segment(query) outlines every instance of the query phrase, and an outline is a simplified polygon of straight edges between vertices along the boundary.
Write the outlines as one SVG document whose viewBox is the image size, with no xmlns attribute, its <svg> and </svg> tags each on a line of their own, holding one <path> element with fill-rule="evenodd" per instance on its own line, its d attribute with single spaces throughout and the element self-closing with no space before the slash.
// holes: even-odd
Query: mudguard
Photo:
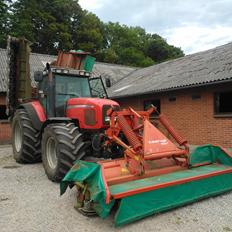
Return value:
<svg viewBox="0 0 232 232">
<path fill-rule="evenodd" d="M 32 122 L 32 124 L 35 129 L 40 131 L 43 125 L 43 124 L 46 120 L 46 116 L 43 108 L 39 101 L 33 101 L 31 102 L 25 103 L 20 105 L 19 108 L 23 108 L 27 111 L 28 115 Z"/>
</svg>

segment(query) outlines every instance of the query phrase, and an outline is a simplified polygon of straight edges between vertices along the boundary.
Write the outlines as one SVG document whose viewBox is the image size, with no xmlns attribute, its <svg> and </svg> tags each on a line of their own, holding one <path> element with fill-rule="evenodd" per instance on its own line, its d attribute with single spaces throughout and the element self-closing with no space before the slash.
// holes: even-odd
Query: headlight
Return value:
<svg viewBox="0 0 232 232">
<path fill-rule="evenodd" d="M 110 122 L 110 117 L 108 116 L 105 117 L 105 122 Z"/>
</svg>

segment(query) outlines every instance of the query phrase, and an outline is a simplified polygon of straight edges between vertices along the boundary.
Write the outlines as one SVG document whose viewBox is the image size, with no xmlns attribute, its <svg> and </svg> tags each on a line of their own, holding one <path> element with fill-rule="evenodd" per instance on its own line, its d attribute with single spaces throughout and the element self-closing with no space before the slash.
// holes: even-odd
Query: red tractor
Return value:
<svg viewBox="0 0 232 232">
<path fill-rule="evenodd" d="M 56 61 L 51 64 L 47 64 L 44 71 L 36 71 L 33 78 L 37 83 L 36 94 L 30 93 L 31 86 L 30 77 L 26 78 L 28 60 L 28 46 L 26 40 L 10 39 L 10 62 L 14 68 L 10 68 L 9 81 L 8 105 L 12 120 L 14 157 L 17 162 L 28 163 L 36 162 L 42 159 L 43 165 L 48 178 L 54 181 L 60 181 L 77 160 L 100 161 L 107 160 L 113 162 L 110 172 L 110 177 L 114 171 L 114 159 L 125 157 L 121 165 L 126 167 L 131 174 L 138 176 L 150 171 L 151 167 L 146 164 L 147 160 L 153 160 L 172 157 L 172 164 L 177 164 L 178 168 L 187 165 L 187 156 L 188 152 L 187 141 L 179 136 L 164 117 L 164 115 L 159 115 L 159 121 L 181 147 L 180 149 L 170 141 L 149 122 L 149 116 L 156 109 L 152 107 L 147 111 L 135 112 L 132 108 L 121 110 L 117 102 L 107 99 L 107 94 L 104 86 L 101 77 L 93 77 L 91 72 L 93 63 L 93 58 L 84 52 L 60 52 Z M 117 171 L 115 176 L 122 176 Z"/>
<path fill-rule="evenodd" d="M 14 157 L 17 162 L 24 163 L 33 163 L 42 160 L 45 171 L 49 179 L 56 181 L 60 181 L 72 166 L 74 161 L 80 159 L 86 159 L 91 160 L 95 159 L 114 158 L 121 156 L 123 151 L 115 144 L 106 147 L 102 146 L 105 137 L 104 130 L 109 126 L 109 118 L 106 111 L 110 108 L 118 109 L 119 106 L 117 102 L 107 99 L 107 94 L 104 86 L 101 77 L 93 77 L 89 71 L 81 70 L 84 61 L 89 54 L 82 52 L 76 52 L 64 53 L 60 52 L 57 60 L 51 67 L 48 63 L 44 71 L 37 71 L 34 75 L 34 80 L 38 83 L 37 92 L 33 99 L 21 101 L 14 111 L 12 119 L 12 138 Z"/>
<path fill-rule="evenodd" d="M 34 79 L 39 82 L 39 98 L 26 103 L 21 104 L 15 113 L 12 124 L 13 132 L 13 148 L 16 161 L 21 162 L 30 163 L 38 161 L 42 158 L 44 168 L 49 179 L 56 181 L 60 181 L 72 166 L 74 161 L 78 159 L 86 159 L 91 157 L 102 158 L 113 158 L 120 155 L 120 150 L 115 153 L 117 146 L 112 146 L 106 149 L 102 148 L 100 143 L 104 140 L 104 134 L 102 133 L 109 123 L 106 111 L 111 107 L 119 108 L 118 103 L 108 99 L 106 99 L 107 95 L 104 87 L 101 78 L 90 78 L 90 74 L 86 72 L 75 71 L 71 73 L 65 69 L 49 68 L 44 72 L 37 72 Z"/>
</svg>

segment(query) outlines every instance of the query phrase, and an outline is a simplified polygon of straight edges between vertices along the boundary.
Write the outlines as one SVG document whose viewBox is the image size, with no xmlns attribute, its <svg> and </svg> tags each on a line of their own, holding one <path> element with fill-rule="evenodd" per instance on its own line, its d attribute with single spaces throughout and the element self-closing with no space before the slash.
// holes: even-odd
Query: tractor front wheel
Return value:
<svg viewBox="0 0 232 232">
<path fill-rule="evenodd" d="M 42 159 L 44 168 L 47 175 L 50 180 L 57 182 L 61 181 L 65 175 L 73 165 L 76 160 L 85 158 L 86 153 L 86 149 L 88 145 L 87 143 L 83 141 L 83 137 L 76 126 L 72 123 L 57 123 L 53 124 L 49 124 L 44 130 L 42 138 Z"/>
<path fill-rule="evenodd" d="M 18 109 L 15 114 L 13 119 L 12 126 L 12 141 L 14 157 L 15 160 L 20 163 L 34 163 L 40 161 L 41 161 L 41 151 L 40 132 L 34 128 L 27 112 L 23 109 Z"/>
</svg>

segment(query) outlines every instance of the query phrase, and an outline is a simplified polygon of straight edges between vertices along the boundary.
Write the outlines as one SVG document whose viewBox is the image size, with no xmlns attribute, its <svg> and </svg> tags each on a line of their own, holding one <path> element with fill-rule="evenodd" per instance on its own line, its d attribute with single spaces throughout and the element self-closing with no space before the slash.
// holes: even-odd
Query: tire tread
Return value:
<svg viewBox="0 0 232 232">
<path fill-rule="evenodd" d="M 75 161 L 79 159 L 80 156 L 85 157 L 85 150 L 82 149 L 87 146 L 83 140 L 83 137 L 78 128 L 74 123 L 71 122 L 66 124 L 64 123 L 57 123 L 49 124 L 44 130 L 42 141 L 42 158 L 45 171 L 49 179 L 56 182 L 60 182 L 73 165 Z M 49 170 L 45 152 L 46 140 L 48 134 L 52 134 L 56 138 L 58 149 L 59 151 L 57 155 L 58 159 L 58 165 L 56 169 L 55 174 L 50 172 Z"/>
<path fill-rule="evenodd" d="M 16 112 L 13 120 L 20 120 L 21 122 L 23 138 L 22 150 L 18 154 L 15 150 L 14 153 L 14 157 L 16 161 L 16 162 L 23 163 L 35 163 L 41 161 L 41 144 L 40 131 L 36 130 L 33 126 L 31 120 L 28 115 L 28 114 L 25 109 L 18 109 Z"/>
</svg>

